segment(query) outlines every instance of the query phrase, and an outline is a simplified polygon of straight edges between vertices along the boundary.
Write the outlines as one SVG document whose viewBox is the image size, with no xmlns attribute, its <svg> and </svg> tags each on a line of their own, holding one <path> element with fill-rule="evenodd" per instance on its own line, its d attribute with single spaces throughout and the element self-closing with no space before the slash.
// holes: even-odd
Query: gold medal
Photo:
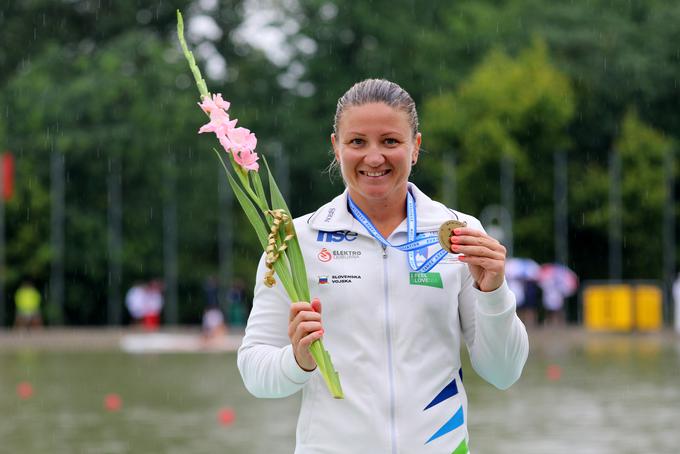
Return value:
<svg viewBox="0 0 680 454">
<path fill-rule="evenodd" d="M 451 253 L 455 253 L 451 249 L 451 236 L 454 235 L 454 229 L 467 226 L 467 222 L 456 220 L 449 220 L 440 225 L 438 236 L 440 244 L 443 249 Z"/>
</svg>

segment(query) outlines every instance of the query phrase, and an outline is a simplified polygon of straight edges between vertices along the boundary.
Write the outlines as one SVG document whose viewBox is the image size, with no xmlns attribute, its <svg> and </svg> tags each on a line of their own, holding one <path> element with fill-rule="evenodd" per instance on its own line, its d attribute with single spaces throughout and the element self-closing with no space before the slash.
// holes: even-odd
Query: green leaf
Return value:
<svg viewBox="0 0 680 454">
<path fill-rule="evenodd" d="M 328 388 L 334 398 L 342 399 L 344 396 L 337 371 L 334 368 L 329 354 L 325 349 L 321 340 L 315 340 L 310 347 L 310 352 L 314 358 Z"/>
<path fill-rule="evenodd" d="M 220 154 L 216 149 L 213 149 L 216 155 L 223 167 L 227 176 L 230 185 L 235 195 L 256 233 L 264 251 L 267 245 L 267 237 L 269 233 L 264 220 L 254 204 L 232 176 Z"/>
<path fill-rule="evenodd" d="M 255 204 L 260 208 L 263 214 L 269 210 L 268 204 L 264 198 L 261 198 L 252 190 L 248 176 L 248 171 L 242 168 L 235 160 L 232 153 L 227 153 L 230 162 L 233 168 L 240 180 L 244 189 L 250 197 Z"/>
<path fill-rule="evenodd" d="M 255 171 L 250 171 L 250 178 L 252 181 L 255 192 L 260 200 L 264 201 L 264 203 L 269 210 L 269 205 L 267 202 L 262 183 L 259 173 Z"/>
<path fill-rule="evenodd" d="M 310 294 L 308 285 L 306 267 L 295 229 L 293 225 L 295 238 L 289 242 L 289 246 L 286 254 L 290 262 L 294 281 L 300 297 L 305 301 L 310 301 Z M 283 209 L 292 217 L 289 209 L 268 165 L 267 159 L 263 156 L 264 163 L 267 170 L 272 204 L 273 209 Z"/>
<path fill-rule="evenodd" d="M 256 233 L 262 247 L 264 251 L 267 246 L 267 240 L 269 233 L 269 226 L 265 222 L 253 202 L 239 185 L 237 181 L 233 178 L 219 152 L 213 148 L 226 173 L 230 185 L 235 195 Z M 292 301 L 298 301 L 299 297 L 295 287 L 293 279 L 287 263 L 283 255 L 273 266 L 278 278 Z"/>
</svg>

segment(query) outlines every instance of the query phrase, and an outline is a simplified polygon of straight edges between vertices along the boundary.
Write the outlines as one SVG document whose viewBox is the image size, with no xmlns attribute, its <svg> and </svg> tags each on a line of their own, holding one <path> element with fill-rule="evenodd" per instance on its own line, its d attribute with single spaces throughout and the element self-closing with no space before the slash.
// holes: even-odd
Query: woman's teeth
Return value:
<svg viewBox="0 0 680 454">
<path fill-rule="evenodd" d="M 387 169 L 386 171 L 376 172 L 368 172 L 364 171 L 363 173 L 368 176 L 371 177 L 379 177 L 384 175 L 388 173 Z"/>
</svg>

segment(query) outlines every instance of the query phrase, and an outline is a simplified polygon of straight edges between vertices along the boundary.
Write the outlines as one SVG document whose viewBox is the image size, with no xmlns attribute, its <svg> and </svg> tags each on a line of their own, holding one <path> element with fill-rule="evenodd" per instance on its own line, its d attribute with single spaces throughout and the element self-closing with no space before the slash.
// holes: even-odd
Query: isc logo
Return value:
<svg viewBox="0 0 680 454">
<path fill-rule="evenodd" d="M 331 242 L 354 241 L 358 235 L 356 232 L 344 231 L 327 232 L 323 231 L 319 231 L 317 237 L 317 242 Z"/>
</svg>

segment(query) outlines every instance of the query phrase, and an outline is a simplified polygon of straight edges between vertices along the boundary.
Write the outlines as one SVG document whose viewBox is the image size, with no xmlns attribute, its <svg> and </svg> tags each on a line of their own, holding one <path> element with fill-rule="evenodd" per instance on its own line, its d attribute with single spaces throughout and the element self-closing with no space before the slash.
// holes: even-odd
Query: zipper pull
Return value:
<svg viewBox="0 0 680 454">
<path fill-rule="evenodd" d="M 381 245 L 381 246 L 383 250 L 383 255 L 382 253 L 383 258 L 387 258 L 387 246 L 385 245 Z"/>
</svg>

